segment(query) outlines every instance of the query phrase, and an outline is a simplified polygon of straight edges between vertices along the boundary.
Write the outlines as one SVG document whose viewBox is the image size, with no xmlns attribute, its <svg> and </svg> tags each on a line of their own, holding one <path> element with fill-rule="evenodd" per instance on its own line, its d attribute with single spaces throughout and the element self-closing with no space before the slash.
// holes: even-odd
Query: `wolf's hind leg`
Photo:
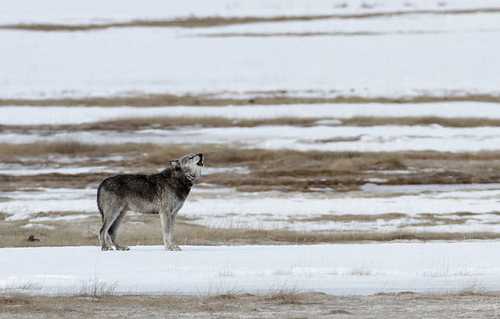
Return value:
<svg viewBox="0 0 500 319">
<path fill-rule="evenodd" d="M 122 246 L 118 244 L 116 239 L 117 237 L 117 232 L 124 217 L 126 213 L 126 210 L 122 210 L 111 226 L 109 230 L 109 233 L 112 245 L 117 249 L 115 250 L 128 250 L 130 249 L 126 246 Z"/>
<path fill-rule="evenodd" d="M 100 230 L 99 236 L 101 244 L 101 250 L 112 250 L 113 246 L 114 246 L 110 236 L 109 231 L 111 227 L 115 221 L 119 216 L 123 208 L 119 207 L 120 208 L 111 208 L 104 210 L 103 219 L 103 224 Z"/>
<path fill-rule="evenodd" d="M 108 244 L 106 238 L 107 230 L 109 226 L 106 218 L 103 218 L 103 224 L 99 232 L 99 241 L 101 245 L 101 250 L 110 250 L 111 248 Z"/>
</svg>

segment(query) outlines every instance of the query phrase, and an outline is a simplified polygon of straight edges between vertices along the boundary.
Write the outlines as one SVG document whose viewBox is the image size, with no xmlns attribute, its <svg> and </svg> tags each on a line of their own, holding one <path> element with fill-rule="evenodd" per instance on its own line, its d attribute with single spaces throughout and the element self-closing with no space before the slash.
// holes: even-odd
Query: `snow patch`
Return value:
<svg viewBox="0 0 500 319">
<path fill-rule="evenodd" d="M 168 252 L 159 246 L 138 246 L 127 252 L 101 252 L 98 247 L 66 247 L 6 248 L 0 249 L 0 290 L 10 287 L 21 287 L 25 282 L 23 292 L 42 295 L 49 294 L 79 294 L 83 284 L 98 280 L 101 284 L 115 287 L 113 293 L 128 294 L 198 294 L 212 293 L 215 286 L 220 294 L 227 291 L 267 293 L 282 289 L 294 289 L 300 291 L 316 291 L 341 295 L 362 295 L 385 292 L 413 291 L 418 292 L 459 292 L 471 286 L 480 286 L 484 292 L 500 290 L 500 261 L 498 257 L 498 241 L 482 241 L 478 242 L 355 244 L 288 246 L 184 246 L 182 252 Z"/>
</svg>

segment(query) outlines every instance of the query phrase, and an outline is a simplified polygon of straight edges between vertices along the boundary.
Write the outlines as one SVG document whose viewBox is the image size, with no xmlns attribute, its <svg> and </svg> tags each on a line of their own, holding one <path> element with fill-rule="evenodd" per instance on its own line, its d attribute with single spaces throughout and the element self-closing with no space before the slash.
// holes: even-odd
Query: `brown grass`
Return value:
<svg viewBox="0 0 500 319">
<path fill-rule="evenodd" d="M 334 296 L 321 293 L 302 293 L 298 304 L 294 303 L 286 304 L 280 303 L 280 299 L 270 300 L 268 295 L 234 294 L 234 298 L 228 299 L 213 298 L 209 296 L 164 295 L 160 296 L 140 295 L 106 296 L 98 299 L 76 296 L 34 296 L 16 295 L 0 297 L 0 304 L 5 318 L 69 318 L 81 319 L 121 317 L 126 318 L 272 318 L 280 319 L 299 318 L 364 318 L 383 319 L 395 316 L 399 318 L 403 316 L 408 319 L 421 319 L 424 313 L 426 319 L 461 318 L 474 318 L 478 319 L 495 318 L 498 301 L 498 293 L 430 294 L 409 293 L 384 293 L 368 296 Z"/>
<path fill-rule="evenodd" d="M 147 117 L 143 118 L 128 118 L 74 125 L 18 125 L 0 126 L 0 131 L 25 133 L 35 131 L 45 132 L 64 131 L 133 131 L 143 129 L 174 129 L 182 127 L 243 127 L 272 126 L 281 126 L 285 125 L 305 127 L 315 126 L 318 120 L 324 120 L 324 118 L 301 118 L 285 117 L 270 119 L 233 119 L 217 117 Z M 471 127 L 490 127 L 500 126 L 500 119 L 476 118 L 453 118 L 431 117 L 354 117 L 341 120 L 341 125 L 353 126 L 401 125 L 409 126 L 416 125 L 429 125 L 436 124 L 441 126 L 462 128 Z M 62 154 L 69 153 L 79 145 L 75 142 L 55 143 L 52 147 L 58 147 L 54 151 Z M 314 140 L 315 143 L 330 143 L 358 141 L 362 136 L 342 137 Z M 85 148 L 91 148 L 88 144 Z"/>
<path fill-rule="evenodd" d="M 59 24 L 37 23 L 25 23 L 0 25 L 0 29 L 48 32 L 66 32 L 103 30 L 113 28 L 153 28 L 157 27 L 166 28 L 172 27 L 183 28 L 203 28 L 221 26 L 256 23 L 306 21 L 328 19 L 359 19 L 391 16 L 401 16 L 419 14 L 431 14 L 435 15 L 493 13 L 499 12 L 500 8 L 479 8 L 475 9 L 439 10 L 440 11 L 430 10 L 396 11 L 392 12 L 376 12 L 353 14 L 329 15 L 287 16 L 259 17 L 252 16 L 242 17 L 222 17 L 218 16 L 208 17 L 191 17 L 179 19 L 167 20 L 134 20 L 122 22 L 99 23 L 89 24 Z"/>
<path fill-rule="evenodd" d="M 232 228 L 212 228 L 191 224 L 189 220 L 185 219 L 180 216 L 176 228 L 176 240 L 181 245 L 219 245 L 256 244 L 309 244 L 332 243 L 369 242 L 383 242 L 399 240 L 420 240 L 424 241 L 443 240 L 494 239 L 500 238 L 500 234 L 485 232 L 457 233 L 417 232 L 404 230 L 389 232 L 344 232 L 328 233 L 300 232 L 284 230 L 273 230 Z M 83 219 L 71 221 L 61 221 L 41 222 L 37 224 L 52 226 L 52 229 L 38 228 L 21 228 L 28 220 L 0 221 L 0 232 L 2 236 L 0 247 L 70 246 L 75 245 L 97 245 L 97 234 L 100 223 L 100 217 L 96 211 L 95 215 Z M 149 214 L 143 215 L 132 215 L 128 214 L 119 235 L 119 242 L 128 245 L 160 245 L 162 241 L 158 216 Z M 28 240 L 29 235 L 38 240 L 32 241 Z M 69 215 L 72 213 L 60 213 L 59 215 Z"/>
<path fill-rule="evenodd" d="M 355 117 L 342 120 L 342 125 L 363 126 L 390 125 L 430 125 L 435 124 L 447 127 L 458 127 L 456 128 L 471 127 L 500 126 L 500 119 L 476 118 L 450 118 L 434 117 L 428 116 L 430 117 Z"/>
<path fill-rule="evenodd" d="M 132 154 L 145 154 L 144 162 L 155 164 L 162 164 L 169 159 L 175 158 L 187 152 L 202 151 L 208 155 L 209 165 L 225 165 L 277 161 L 283 162 L 289 160 L 298 161 L 320 161 L 345 160 L 350 161 L 376 158 L 382 164 L 389 162 L 389 166 L 395 166 L 402 169 L 401 161 L 408 160 L 416 160 L 473 161 L 487 161 L 500 160 L 500 151 L 460 152 L 417 151 L 397 152 L 355 152 L 351 151 L 333 152 L 311 151 L 305 152 L 289 150 L 240 149 L 218 145 L 207 144 L 183 146 L 179 145 L 160 145 L 144 143 L 138 144 L 131 143 L 119 144 L 85 144 L 73 141 L 65 142 L 18 144 L 0 144 L 0 157 L 14 157 L 58 155 L 92 156 L 101 157 L 119 154 L 125 155 Z"/>
<path fill-rule="evenodd" d="M 71 141 L 66 142 L 50 143 L 15 144 L 0 144 L 0 156 L 42 156 L 50 154 L 67 155 L 82 155 L 96 152 L 99 148 L 98 146 Z"/>
<path fill-rule="evenodd" d="M 459 219 L 455 218 L 451 218 L 448 216 L 440 214 L 424 213 L 425 214 L 420 214 L 415 217 L 420 222 L 410 225 L 406 225 L 412 227 L 422 227 L 442 225 L 461 225 L 467 223 L 467 218 L 461 218 Z"/>
<path fill-rule="evenodd" d="M 137 107 L 146 106 L 179 106 L 188 105 L 197 106 L 264 105 L 305 104 L 356 104 L 373 103 L 394 104 L 417 103 L 452 102 L 461 102 L 463 101 L 500 103 L 500 96 L 485 94 L 469 94 L 465 93 L 461 94 L 446 96 L 438 96 L 426 95 L 406 97 L 368 97 L 351 95 L 332 97 L 311 97 L 287 96 L 288 91 L 272 91 L 270 92 L 249 92 L 248 94 L 255 93 L 256 96 L 251 98 L 222 98 L 211 95 L 184 95 L 162 94 L 148 94 L 132 96 L 103 97 L 65 98 L 35 99 L 0 99 L 0 106 L 63 106 L 67 107 L 78 106 L 101 106 L 105 107 L 128 106 L 133 106 Z M 260 96 L 261 93 L 265 93 L 265 96 Z"/>
<path fill-rule="evenodd" d="M 294 305 L 303 304 L 304 302 L 307 298 L 307 294 L 302 294 L 296 291 L 292 290 L 280 290 L 267 296 L 265 298 L 266 301 L 269 301 L 283 305 Z"/>
<path fill-rule="evenodd" d="M 333 188 L 339 191 L 352 190 L 368 182 L 373 178 L 382 178 L 385 184 L 401 185 L 416 184 L 427 184 L 488 183 L 500 181 L 500 152 L 454 153 L 432 152 L 304 152 L 284 150 L 236 149 L 219 145 L 202 145 L 194 146 L 141 144 L 91 145 L 70 142 L 50 144 L 0 144 L 0 161 L 20 163 L 19 159 L 26 156 L 39 157 L 38 162 L 44 164 L 50 163 L 49 155 L 62 155 L 76 157 L 90 157 L 89 162 L 94 164 L 97 158 L 113 155 L 123 155 L 126 159 L 120 162 L 111 162 L 107 164 L 120 166 L 114 172 L 112 167 L 110 173 L 90 174 L 48 174 L 29 176 L 0 175 L 0 190 L 12 190 L 17 188 L 48 187 L 91 187 L 111 173 L 136 172 L 153 173 L 164 167 L 169 160 L 191 152 L 203 152 L 206 156 L 206 165 L 212 167 L 245 166 L 250 169 L 250 173 L 244 175 L 224 174 L 215 174 L 203 177 L 204 182 L 222 185 L 248 191 L 278 190 L 289 191 L 308 191 L 318 188 Z M 384 174 L 391 170 L 404 170 L 409 166 L 414 173 Z"/>
<path fill-rule="evenodd" d="M 297 221 L 304 222 L 342 222 L 346 223 L 351 222 L 374 222 L 380 220 L 386 221 L 400 219 L 409 217 L 405 214 L 401 213 L 386 213 L 382 214 L 365 215 L 357 214 L 344 214 L 340 215 L 326 214 L 315 217 L 300 219 Z"/>
<path fill-rule="evenodd" d="M 74 125 L 40 125 L 0 126 L 0 132 L 3 130 L 11 132 L 31 132 L 35 130 L 42 131 L 90 131 L 94 130 L 103 131 L 131 131 L 149 128 L 161 129 L 162 128 L 167 129 L 184 127 L 253 127 L 267 125 L 313 126 L 320 118 L 289 118 L 285 117 L 273 119 L 229 119 L 218 117 L 148 117 L 144 118 L 130 118 L 99 122 Z"/>
</svg>

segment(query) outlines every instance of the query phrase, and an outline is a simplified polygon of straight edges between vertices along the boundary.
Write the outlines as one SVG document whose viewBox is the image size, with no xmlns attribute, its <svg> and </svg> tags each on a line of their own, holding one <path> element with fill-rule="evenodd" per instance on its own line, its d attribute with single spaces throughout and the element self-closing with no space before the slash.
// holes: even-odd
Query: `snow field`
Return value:
<svg viewBox="0 0 500 319">
<path fill-rule="evenodd" d="M 101 252 L 98 247 L 51 247 L 29 248 L 0 248 L 0 290 L 38 294 L 80 294 L 85 287 L 102 287 L 103 293 L 126 294 L 216 294 L 228 292 L 239 293 L 264 293 L 282 291 L 316 291 L 341 295 L 363 295 L 384 292 L 414 291 L 423 292 L 498 291 L 500 287 L 500 261 L 498 257 L 499 241 L 483 241 L 479 242 L 457 242 L 321 245 L 305 246 L 186 246 L 182 252 L 168 252 L 159 246 L 132 247 L 130 252 Z"/>
</svg>

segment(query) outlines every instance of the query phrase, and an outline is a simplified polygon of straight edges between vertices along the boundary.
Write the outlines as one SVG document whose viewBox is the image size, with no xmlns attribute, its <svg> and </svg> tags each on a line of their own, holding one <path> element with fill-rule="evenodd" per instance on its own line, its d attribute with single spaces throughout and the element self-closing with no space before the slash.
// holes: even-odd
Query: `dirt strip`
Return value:
<svg viewBox="0 0 500 319">
<path fill-rule="evenodd" d="M 373 318 L 390 319 L 395 318 L 416 319 L 425 318 L 429 319 L 464 318 L 498 318 L 500 314 L 499 294 L 492 294 L 464 292 L 460 294 L 439 295 L 407 293 L 341 297 L 315 293 L 303 293 L 279 291 L 270 295 L 230 294 L 206 296 L 106 296 L 46 297 L 32 297 L 20 295 L 0 295 L 0 319 L 59 318 L 189 318 Z"/>
<path fill-rule="evenodd" d="M 388 104 L 434 103 L 445 102 L 473 102 L 500 103 L 500 95 L 492 94 L 479 94 L 459 93 L 448 95 L 440 95 L 424 94 L 417 96 L 385 97 L 371 97 L 352 95 L 339 95 L 332 97 L 310 97 L 291 94 L 285 90 L 273 92 L 240 92 L 235 95 L 243 94 L 250 97 L 243 98 L 235 97 L 222 97 L 216 93 L 204 95 L 178 95 L 165 93 L 161 94 L 143 94 L 128 96 L 115 96 L 75 97 L 47 98 L 0 98 L 0 106 L 62 106 L 66 107 L 79 106 L 91 106 L 114 107 L 126 106 L 137 107 L 170 106 L 230 106 L 253 105 L 279 105 L 302 104 L 363 104 L 367 103 Z M 325 92 L 334 95 L 335 92 Z"/>
</svg>

